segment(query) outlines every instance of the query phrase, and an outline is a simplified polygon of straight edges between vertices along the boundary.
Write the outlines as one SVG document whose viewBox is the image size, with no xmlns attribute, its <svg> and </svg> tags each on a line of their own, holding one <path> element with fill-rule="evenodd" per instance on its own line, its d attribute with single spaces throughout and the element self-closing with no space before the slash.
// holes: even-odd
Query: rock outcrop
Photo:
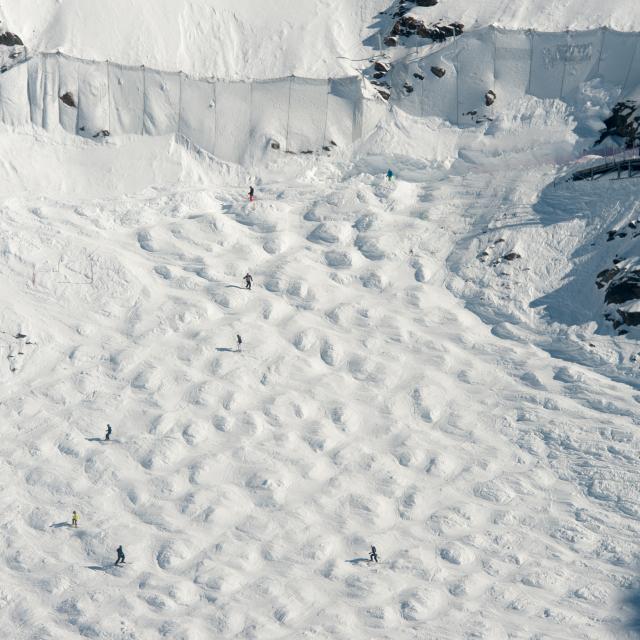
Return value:
<svg viewBox="0 0 640 640">
<path fill-rule="evenodd" d="M 604 120 L 605 127 L 601 132 L 600 137 L 595 144 L 597 146 L 603 142 L 608 138 L 617 138 L 622 140 L 626 148 L 631 148 L 638 146 L 640 123 L 640 116 L 637 112 L 639 106 L 633 101 L 623 101 L 616 104 L 613 108 L 611 116 Z"/>
<path fill-rule="evenodd" d="M 0 33 L 0 45 L 5 46 L 11 47 L 18 46 L 24 46 L 24 44 L 20 37 L 15 34 L 8 31 L 4 31 L 6 32 Z"/>
</svg>

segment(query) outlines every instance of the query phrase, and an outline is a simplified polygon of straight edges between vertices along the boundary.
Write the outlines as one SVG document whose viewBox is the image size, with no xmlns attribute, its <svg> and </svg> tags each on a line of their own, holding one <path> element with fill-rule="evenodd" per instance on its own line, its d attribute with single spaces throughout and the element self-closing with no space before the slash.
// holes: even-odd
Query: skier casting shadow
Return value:
<svg viewBox="0 0 640 640">
<path fill-rule="evenodd" d="M 120 564 L 124 564 L 125 562 L 125 555 L 123 551 L 122 545 L 120 545 L 117 549 L 117 559 L 113 565 L 118 566 Z"/>
</svg>

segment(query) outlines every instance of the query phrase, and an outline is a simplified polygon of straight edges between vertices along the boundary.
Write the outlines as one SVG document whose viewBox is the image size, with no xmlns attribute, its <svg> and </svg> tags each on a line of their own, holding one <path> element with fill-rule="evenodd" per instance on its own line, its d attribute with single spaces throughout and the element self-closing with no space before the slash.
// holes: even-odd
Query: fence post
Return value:
<svg viewBox="0 0 640 640">
<path fill-rule="evenodd" d="M 601 28 L 601 43 L 596 71 L 596 75 L 599 75 L 601 66 L 602 56 L 604 50 L 606 35 L 609 27 L 605 26 Z"/>
<path fill-rule="evenodd" d="M 496 27 L 492 25 L 493 37 L 493 89 L 494 93 L 497 93 L 496 86 L 496 79 L 497 57 L 497 44 L 498 32 Z M 495 111 L 494 107 L 491 111 Z"/>
<path fill-rule="evenodd" d="M 217 80 L 214 79 L 212 83 L 213 103 L 213 116 L 214 122 L 213 143 L 213 147 L 212 151 L 215 151 L 216 146 L 217 142 Z"/>
<path fill-rule="evenodd" d="M 565 60 L 564 58 L 563 72 L 561 84 L 560 98 L 562 99 L 564 96 L 564 90 L 567 68 L 568 64 L 567 59 L 569 56 L 565 54 Z M 567 28 L 566 32 L 566 40 L 567 54 L 571 45 L 571 36 L 569 31 Z"/>
<path fill-rule="evenodd" d="M 179 93 L 178 110 L 177 133 L 181 135 L 181 128 L 182 106 L 182 90 L 183 72 L 179 70 Z"/>
<path fill-rule="evenodd" d="M 285 146 L 285 152 L 289 151 L 288 141 L 289 137 L 290 114 L 291 104 L 291 98 L 293 75 L 289 76 L 289 91 L 288 98 L 287 121 L 286 129 Z"/>
<path fill-rule="evenodd" d="M 459 90 L 459 85 L 460 69 L 461 67 L 459 57 L 459 53 L 458 38 L 455 34 L 455 29 L 454 31 L 454 36 L 455 50 L 454 54 L 456 74 L 456 123 L 459 127 L 460 123 L 460 113 Z"/>
<path fill-rule="evenodd" d="M 527 33 L 529 37 L 530 47 L 530 59 L 529 76 L 527 88 L 527 94 L 532 95 L 531 87 L 532 83 L 533 67 L 534 40 L 534 35 L 535 35 L 533 30 L 529 29 Z"/>
<path fill-rule="evenodd" d="M 110 63 L 109 59 L 106 60 L 107 70 L 107 94 L 108 116 L 108 130 L 110 134 L 112 129 L 111 118 L 111 99 L 110 76 Z"/>
<path fill-rule="evenodd" d="M 635 44 L 634 51 L 629 64 L 622 89 L 622 95 L 624 95 L 629 78 L 636 56 L 638 48 L 638 42 L 639 38 L 635 37 Z"/>
<path fill-rule="evenodd" d="M 424 117 L 425 112 L 424 97 L 424 86 L 425 84 L 424 79 L 420 81 L 421 85 L 421 90 L 420 111 L 420 117 Z M 422 69 L 420 69 L 422 76 L 422 73 L 424 73 Z"/>
<path fill-rule="evenodd" d="M 325 113 L 325 117 L 322 140 L 321 151 L 327 144 L 326 140 L 326 136 L 328 121 L 329 99 L 330 94 L 332 79 L 328 77 L 327 81 L 326 104 Z"/>
<path fill-rule="evenodd" d="M 145 65 L 141 65 L 143 78 L 143 108 L 141 122 L 141 135 L 145 136 L 144 135 L 145 131 L 145 124 L 146 102 L 146 76 Z"/>
</svg>

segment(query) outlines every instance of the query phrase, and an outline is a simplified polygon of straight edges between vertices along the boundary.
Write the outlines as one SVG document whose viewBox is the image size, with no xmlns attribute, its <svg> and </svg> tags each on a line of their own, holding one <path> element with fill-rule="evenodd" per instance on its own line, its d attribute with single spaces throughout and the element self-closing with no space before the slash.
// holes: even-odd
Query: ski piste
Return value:
<svg viewBox="0 0 640 640">
<path fill-rule="evenodd" d="M 0 106 L 2 163 L 0 237 L 0 395 L 3 456 L 2 609 L 14 635 L 35 638 L 154 638 L 321 637 L 339 640 L 501 638 L 629 640 L 637 635 L 638 337 L 633 281 L 638 265 L 637 109 L 639 4 L 585 0 L 550 3 L 444 0 L 431 7 L 391 0 L 362 2 L 222 0 L 128 0 L 125 21 L 114 2 L 0 2 L 0 26 L 24 40 L 23 48 L 0 35 Z M 464 32 L 434 43 L 420 34 L 439 21 L 464 24 Z M 374 544 L 386 561 L 355 566 Z M 118 569 L 113 564 L 119 544 L 136 565 Z M 70 533 L 63 530 L 74 508 L 81 515 L 80 528 Z M 243 338 L 243 358 L 232 354 L 237 334 Z M 107 423 L 121 442 L 102 441 Z M 246 273 L 254 278 L 251 292 L 244 290 Z"/>
</svg>

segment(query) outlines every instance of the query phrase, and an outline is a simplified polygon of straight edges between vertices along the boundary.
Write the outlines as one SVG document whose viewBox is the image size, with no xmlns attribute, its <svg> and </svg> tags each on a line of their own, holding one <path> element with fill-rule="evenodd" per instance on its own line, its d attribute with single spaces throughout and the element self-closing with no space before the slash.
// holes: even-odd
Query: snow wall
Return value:
<svg viewBox="0 0 640 640">
<path fill-rule="evenodd" d="M 540 33 L 533 31 L 510 31 L 489 27 L 461 35 L 425 57 L 407 58 L 395 65 L 387 77 L 393 88 L 392 103 L 413 115 L 422 116 L 438 116 L 457 124 L 471 124 L 492 116 L 511 98 L 528 94 L 542 98 L 556 98 L 571 102 L 584 82 L 598 78 L 620 89 L 623 97 L 637 89 L 640 82 L 640 33 L 615 32 L 606 28 L 582 32 Z M 487 104 L 488 91 L 493 91 L 496 97 L 492 105 Z M 432 69 L 439 73 L 446 72 L 440 78 Z M 407 91 L 406 82 L 414 91 Z"/>
<path fill-rule="evenodd" d="M 319 151 L 324 147 L 349 145 L 363 136 L 363 93 L 360 78 L 310 79 L 291 77 L 263 81 L 235 82 L 194 78 L 179 72 L 164 72 L 144 67 L 123 66 L 109 61 L 92 61 L 74 58 L 60 53 L 41 53 L 29 58 L 24 57 L 0 75 L 0 121 L 13 127 L 31 123 L 49 130 L 60 127 L 68 132 L 91 138 L 99 137 L 108 131 L 110 135 L 136 134 L 147 135 L 181 134 L 203 149 L 227 161 L 243 163 L 275 141 L 283 151 L 298 153 Z"/>
</svg>

